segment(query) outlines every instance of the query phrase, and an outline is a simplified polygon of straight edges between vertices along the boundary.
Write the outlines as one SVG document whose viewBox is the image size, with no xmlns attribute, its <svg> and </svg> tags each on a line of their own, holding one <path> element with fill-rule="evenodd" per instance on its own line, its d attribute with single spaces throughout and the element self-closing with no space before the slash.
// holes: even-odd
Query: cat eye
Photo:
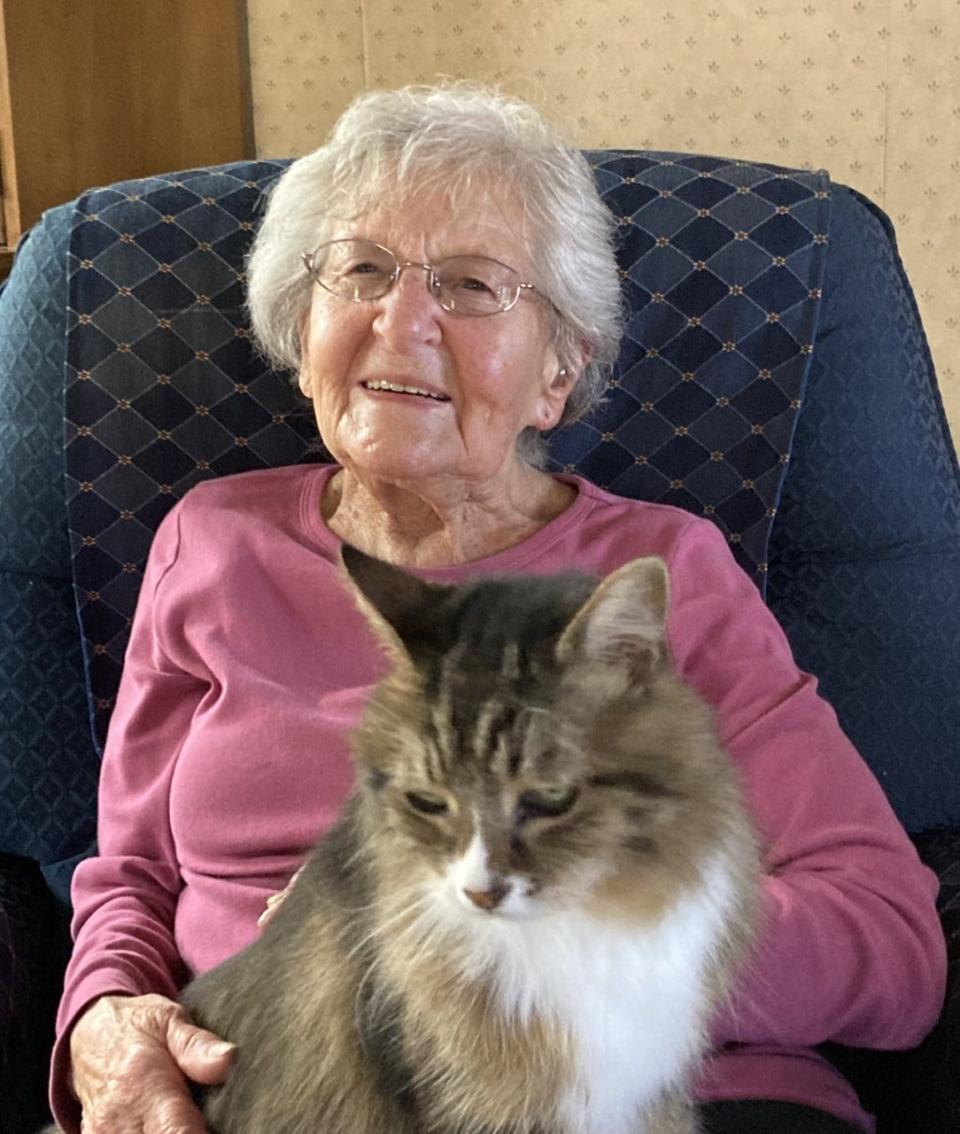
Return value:
<svg viewBox="0 0 960 1134">
<path fill-rule="evenodd" d="M 410 805 L 415 809 L 425 814 L 442 814 L 449 810 L 448 800 L 438 794 L 426 792 L 415 792 L 411 791 L 405 793 L 405 797 Z"/>
<path fill-rule="evenodd" d="M 520 794 L 518 801 L 519 810 L 522 818 L 539 817 L 555 817 L 569 811 L 577 800 L 579 793 L 576 787 L 562 785 L 555 785 L 526 791 Z"/>
</svg>

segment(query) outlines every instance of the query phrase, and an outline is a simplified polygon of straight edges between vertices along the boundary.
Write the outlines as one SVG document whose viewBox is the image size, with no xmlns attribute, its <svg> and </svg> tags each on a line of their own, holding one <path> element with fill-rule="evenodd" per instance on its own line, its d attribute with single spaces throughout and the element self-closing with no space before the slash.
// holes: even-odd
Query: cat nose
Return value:
<svg viewBox="0 0 960 1134">
<path fill-rule="evenodd" d="M 493 882 L 487 890 L 473 890 L 464 888 L 463 892 L 468 899 L 479 908 L 490 912 L 499 905 L 509 892 L 509 885 L 504 882 Z"/>
</svg>

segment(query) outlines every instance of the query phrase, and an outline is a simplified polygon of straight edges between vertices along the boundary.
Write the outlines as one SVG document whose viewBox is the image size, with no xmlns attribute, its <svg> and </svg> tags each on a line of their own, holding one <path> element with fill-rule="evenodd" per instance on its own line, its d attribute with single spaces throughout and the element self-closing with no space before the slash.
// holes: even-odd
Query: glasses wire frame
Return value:
<svg viewBox="0 0 960 1134">
<path fill-rule="evenodd" d="M 484 317 L 507 312 L 515 306 L 521 294 L 527 292 L 543 297 L 542 293 L 531 283 L 520 280 L 515 269 L 491 257 L 472 255 L 447 257 L 435 264 L 413 261 L 402 261 L 388 248 L 373 241 L 354 238 L 345 238 L 323 243 L 311 252 L 302 252 L 301 257 L 310 278 L 330 293 L 353 302 L 366 302 L 381 298 L 389 292 L 407 268 L 419 268 L 426 271 L 428 289 L 442 308 L 451 313 L 473 317 Z M 353 243 L 386 254 L 392 262 L 391 272 L 380 281 L 371 281 L 371 289 L 368 294 L 359 295 L 359 288 L 338 288 L 332 285 L 337 277 L 324 281 L 317 267 L 317 257 L 323 250 Z M 455 296 L 450 295 L 448 282 L 442 274 L 443 266 L 459 261 L 471 261 L 475 264 L 491 265 L 507 273 L 503 287 L 485 291 L 465 292 L 459 307 Z M 504 301 L 501 294 L 506 289 L 509 297 Z M 488 294 L 493 305 L 489 307 L 485 299 Z"/>
</svg>

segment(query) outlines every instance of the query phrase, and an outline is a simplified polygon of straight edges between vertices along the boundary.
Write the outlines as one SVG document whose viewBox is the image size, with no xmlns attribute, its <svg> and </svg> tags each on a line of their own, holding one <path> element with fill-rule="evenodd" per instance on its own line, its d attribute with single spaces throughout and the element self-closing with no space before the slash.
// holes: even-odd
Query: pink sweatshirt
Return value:
<svg viewBox="0 0 960 1134">
<path fill-rule="evenodd" d="M 101 994 L 158 992 L 174 997 L 189 975 L 207 970 L 253 940 L 267 897 L 283 887 L 310 847 L 333 823 L 352 782 L 347 736 L 385 662 L 337 573 L 338 540 L 324 525 L 318 503 L 332 467 L 294 466 L 213 480 L 193 489 L 160 525 L 147 567 L 103 763 L 99 818 L 99 856 L 81 863 L 73 881 L 75 948 L 59 1013 L 51 1092 L 54 1114 L 69 1134 L 78 1131 L 78 1108 L 67 1087 L 69 1029 L 82 1009 Z M 936 879 L 921 863 L 871 773 L 841 731 L 812 678 L 796 669 L 786 638 L 713 524 L 676 509 L 614 497 L 578 478 L 564 477 L 579 493 L 567 511 L 519 546 L 481 561 L 420 573 L 439 582 L 495 573 L 542 573 L 574 568 L 602 574 L 636 556 L 658 554 L 668 563 L 672 588 L 668 635 L 677 671 L 715 707 L 722 739 L 739 767 L 765 849 L 764 924 L 760 945 L 730 1012 L 713 1027 L 717 1046 L 697 1090 L 702 1100 L 766 1097 L 821 1107 L 869 1131 L 874 1128 L 849 1085 L 810 1048 L 826 1040 L 891 1050 L 915 1045 L 936 1021 L 945 991 L 945 946 L 935 907 Z"/>
</svg>

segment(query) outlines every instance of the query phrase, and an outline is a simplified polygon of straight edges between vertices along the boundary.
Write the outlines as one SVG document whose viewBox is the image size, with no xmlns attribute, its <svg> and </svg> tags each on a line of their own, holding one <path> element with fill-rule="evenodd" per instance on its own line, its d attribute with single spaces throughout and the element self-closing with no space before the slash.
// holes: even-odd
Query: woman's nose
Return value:
<svg viewBox="0 0 960 1134">
<path fill-rule="evenodd" d="M 402 267 L 400 275 L 388 293 L 376 302 L 379 309 L 374 321 L 374 328 L 392 347 L 400 347 L 409 342 L 421 344 L 440 341 L 440 317 L 442 309 L 429 288 L 430 275 L 427 269 L 418 264 L 409 264 Z"/>
</svg>

